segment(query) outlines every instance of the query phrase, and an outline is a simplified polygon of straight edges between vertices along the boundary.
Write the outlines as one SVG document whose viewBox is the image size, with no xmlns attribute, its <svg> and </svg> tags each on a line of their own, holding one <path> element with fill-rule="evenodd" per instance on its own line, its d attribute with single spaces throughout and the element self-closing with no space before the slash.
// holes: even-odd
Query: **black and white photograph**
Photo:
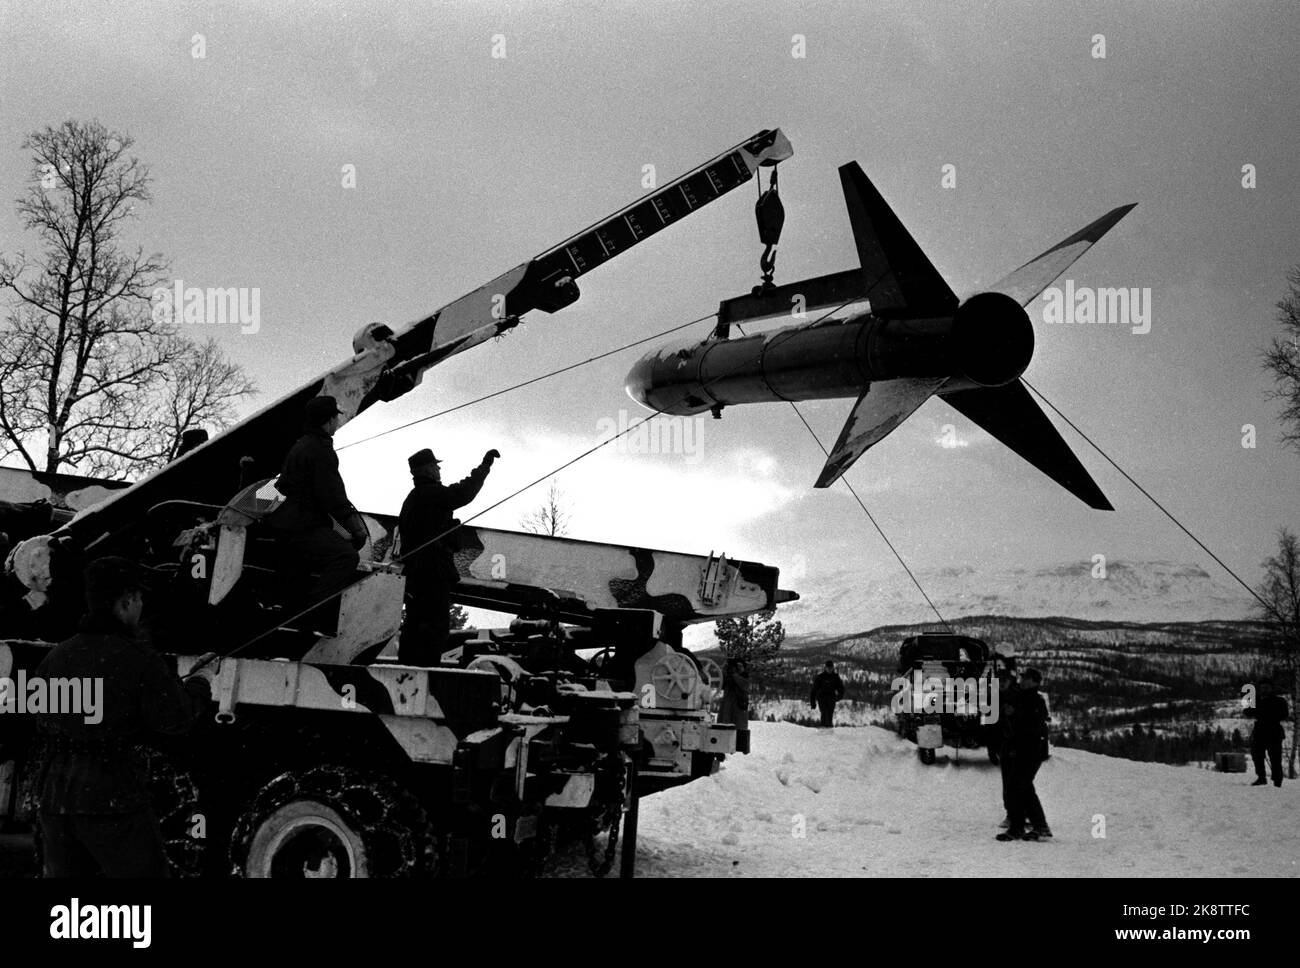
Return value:
<svg viewBox="0 0 1300 968">
<path fill-rule="evenodd" d="M 436 882 L 348 889 L 346 911 L 417 929 L 438 955 L 433 898 L 508 934 L 518 908 L 558 905 L 551 929 L 637 951 L 649 930 L 696 960 L 732 934 L 760 938 L 764 910 L 841 934 L 870 919 L 903 958 L 932 931 L 1172 956 L 1200 947 L 1217 960 L 1296 948 L 1279 880 L 1300 878 L 1300 80 L 1294 69 L 1300 9 L 1288 2 L 1120 0 L 0 0 L 0 896 L 15 946 L 192 952 L 213 913 L 275 957 L 306 951 L 293 925 L 330 919 L 337 888 L 242 883 L 269 878 Z"/>
</svg>

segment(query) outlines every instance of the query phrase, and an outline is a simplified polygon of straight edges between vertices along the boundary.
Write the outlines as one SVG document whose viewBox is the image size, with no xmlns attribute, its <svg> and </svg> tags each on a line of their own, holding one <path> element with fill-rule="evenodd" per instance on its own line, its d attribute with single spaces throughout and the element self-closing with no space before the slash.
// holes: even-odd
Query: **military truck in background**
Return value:
<svg viewBox="0 0 1300 968">
<path fill-rule="evenodd" d="M 917 744 L 918 755 L 922 763 L 934 764 L 938 747 L 986 748 L 990 759 L 996 763 L 1000 735 L 998 697 L 1008 681 L 1008 656 L 992 649 L 980 639 L 946 632 L 927 632 L 904 639 L 900 647 L 897 674 L 904 682 L 900 711 L 895 712 L 897 734 Z M 926 681 L 939 683 L 940 689 L 926 690 Z"/>
</svg>

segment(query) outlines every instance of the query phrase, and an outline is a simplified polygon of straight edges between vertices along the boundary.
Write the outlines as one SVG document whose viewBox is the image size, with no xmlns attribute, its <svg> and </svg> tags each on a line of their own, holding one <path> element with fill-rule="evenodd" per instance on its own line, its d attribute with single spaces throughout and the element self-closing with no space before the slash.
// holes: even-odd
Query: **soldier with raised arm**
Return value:
<svg viewBox="0 0 1300 968">
<path fill-rule="evenodd" d="M 481 489 L 499 452 L 494 449 L 487 452 L 479 466 L 461 481 L 450 485 L 442 484 L 438 460 L 430 449 L 425 448 L 410 456 L 408 463 L 414 485 L 404 502 L 399 517 L 400 558 L 406 578 L 405 613 L 399 640 L 398 659 L 402 664 L 424 666 L 437 665 L 448 641 L 451 586 L 460 581 L 453 554 L 457 522 L 452 512 L 472 502 Z"/>
</svg>

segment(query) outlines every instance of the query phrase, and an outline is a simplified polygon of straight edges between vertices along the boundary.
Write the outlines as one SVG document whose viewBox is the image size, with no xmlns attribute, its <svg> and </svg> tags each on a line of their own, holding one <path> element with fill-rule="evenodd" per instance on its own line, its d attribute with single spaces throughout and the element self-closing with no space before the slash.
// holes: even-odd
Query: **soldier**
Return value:
<svg viewBox="0 0 1300 968">
<path fill-rule="evenodd" d="M 425 448 L 410 456 L 408 462 L 414 485 L 400 511 L 398 530 L 403 568 L 406 579 L 405 614 L 399 640 L 398 660 L 403 664 L 425 666 L 438 664 L 448 639 L 451 586 L 460 580 L 453 558 L 454 536 L 450 533 L 460 523 L 452 516 L 455 510 L 470 503 L 479 493 L 494 462 L 501 455 L 496 449 L 489 450 L 478 467 L 457 484 L 443 485 L 438 461 L 430 449 Z"/>
<path fill-rule="evenodd" d="M 162 836 L 144 782 L 145 768 L 136 744 L 150 733 L 183 734 L 193 725 L 210 695 L 207 681 L 198 676 L 182 684 L 140 633 L 145 584 L 140 567 L 123 558 L 105 557 L 90 563 L 85 576 L 87 611 L 78 634 L 53 648 L 34 673 L 41 680 L 64 679 L 102 683 L 96 710 L 43 712 L 37 721 L 47 738 L 36 787 L 47 877 L 85 876 L 100 871 L 107 877 L 168 877 Z"/>
<path fill-rule="evenodd" d="M 1048 754 L 1047 708 L 1039 691 L 1042 676 L 1037 669 L 1028 668 L 1021 674 L 1018 684 L 1005 696 L 1000 697 L 1000 714 L 1005 720 L 1001 736 L 1000 763 L 1002 774 L 1004 804 L 1008 813 L 1008 828 L 995 836 L 998 841 L 1046 839 L 1052 836 L 1034 786 L 1034 778 Z"/>
<path fill-rule="evenodd" d="M 1003 657 L 998 664 L 997 681 L 999 700 L 999 714 L 997 720 L 985 726 L 985 738 L 990 760 L 995 765 L 1002 766 L 1000 755 L 1009 715 L 1009 709 L 1013 707 L 1018 686 L 1018 676 L 1016 658 L 1011 655 L 1000 653 Z M 1010 829 L 1012 808 L 1006 771 L 1002 769 L 1003 787 L 1004 818 L 999 825 L 1000 830 Z"/>
<path fill-rule="evenodd" d="M 1266 757 L 1271 766 L 1273 784 L 1279 788 L 1282 784 L 1282 748 L 1284 736 L 1284 725 L 1289 713 L 1287 704 L 1283 698 L 1275 694 L 1273 680 L 1265 676 L 1259 684 L 1259 697 L 1255 707 L 1244 710 L 1244 716 L 1255 720 L 1251 741 L 1253 760 L 1257 777 L 1252 786 L 1266 785 Z"/>
<path fill-rule="evenodd" d="M 732 658 L 727 660 L 722 686 L 723 696 L 717 716 L 717 723 L 732 723 L 737 729 L 737 752 L 748 753 L 749 733 L 749 695 L 750 687 L 748 662 L 742 658 Z"/>
<path fill-rule="evenodd" d="M 319 396 L 307 402 L 304 432 L 287 454 L 276 487 L 287 499 L 269 518 L 270 525 L 286 537 L 291 552 L 306 572 L 319 572 L 315 583 L 301 577 L 294 585 L 307 601 L 318 601 L 349 584 L 359 564 L 359 551 L 369 539 L 368 530 L 347 496 L 332 441 L 333 435 L 341 424 L 341 415 L 333 396 Z M 332 521 L 336 521 L 348 531 L 351 540 L 343 538 L 334 528 Z"/>
<path fill-rule="evenodd" d="M 819 708 L 821 717 L 820 727 L 832 727 L 834 705 L 844 696 L 844 687 L 841 678 L 835 673 L 833 661 L 826 661 L 824 669 L 816 678 L 813 685 L 809 704 Z"/>
</svg>

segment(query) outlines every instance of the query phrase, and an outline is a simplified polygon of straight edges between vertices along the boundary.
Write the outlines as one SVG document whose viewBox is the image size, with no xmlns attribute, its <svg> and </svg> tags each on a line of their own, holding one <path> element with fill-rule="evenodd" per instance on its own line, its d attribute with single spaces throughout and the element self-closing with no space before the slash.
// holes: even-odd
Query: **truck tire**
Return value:
<svg viewBox="0 0 1300 968">
<path fill-rule="evenodd" d="M 263 787 L 237 822 L 232 836 L 230 854 L 234 877 L 360 878 L 432 876 L 436 870 L 434 840 L 426 814 L 413 796 L 387 778 L 342 766 L 329 765 L 284 773 Z"/>
<path fill-rule="evenodd" d="M 936 757 L 936 750 L 928 748 L 918 748 L 918 755 L 921 763 L 927 765 L 931 765 L 935 763 Z"/>
</svg>

